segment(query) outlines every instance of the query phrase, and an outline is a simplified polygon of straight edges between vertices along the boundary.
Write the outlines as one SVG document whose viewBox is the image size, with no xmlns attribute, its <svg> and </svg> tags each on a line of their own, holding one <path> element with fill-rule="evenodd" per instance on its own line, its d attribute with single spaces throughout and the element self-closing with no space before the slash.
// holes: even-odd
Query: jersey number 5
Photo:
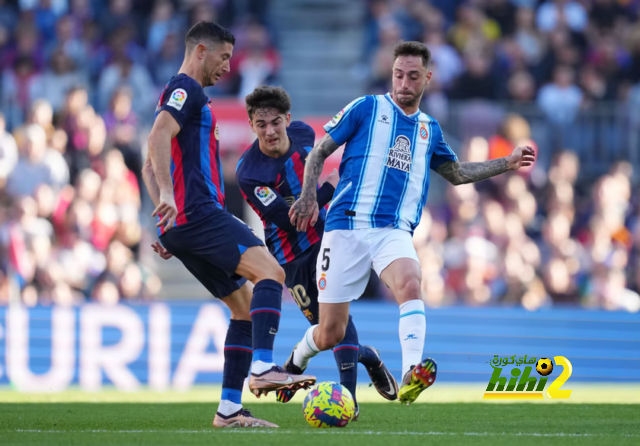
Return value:
<svg viewBox="0 0 640 446">
<path fill-rule="evenodd" d="M 323 251 L 322 258 L 323 262 L 321 266 L 322 266 L 322 271 L 326 271 L 329 269 L 330 263 L 329 252 L 330 254 L 330 248 L 325 248 Z"/>
</svg>

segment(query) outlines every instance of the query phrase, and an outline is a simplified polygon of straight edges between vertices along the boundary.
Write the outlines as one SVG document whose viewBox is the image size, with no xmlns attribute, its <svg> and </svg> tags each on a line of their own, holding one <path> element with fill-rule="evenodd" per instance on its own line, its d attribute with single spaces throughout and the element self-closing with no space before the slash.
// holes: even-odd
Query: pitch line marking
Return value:
<svg viewBox="0 0 640 446">
<path fill-rule="evenodd" d="M 14 432 L 19 433 L 97 433 L 130 434 L 160 433 L 165 434 L 210 434 L 214 433 L 237 434 L 285 434 L 320 435 L 395 435 L 422 436 L 521 436 L 544 437 L 640 437 L 640 435 L 632 434 L 610 435 L 605 434 L 573 433 L 536 433 L 518 432 L 510 433 L 504 432 L 500 433 L 484 432 L 443 432 L 433 431 L 425 432 L 403 431 L 394 432 L 372 431 L 351 431 L 333 430 L 329 431 L 325 430 L 303 431 L 272 429 L 217 429 L 195 430 L 51 430 L 29 429 L 15 429 Z"/>
</svg>

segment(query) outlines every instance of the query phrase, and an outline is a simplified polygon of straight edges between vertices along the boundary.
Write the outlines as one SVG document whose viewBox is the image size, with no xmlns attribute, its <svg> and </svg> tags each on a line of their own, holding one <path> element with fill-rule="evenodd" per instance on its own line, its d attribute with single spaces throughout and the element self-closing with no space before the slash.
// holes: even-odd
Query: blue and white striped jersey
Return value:
<svg viewBox="0 0 640 446">
<path fill-rule="evenodd" d="M 323 127 L 338 145 L 346 144 L 340 167 L 340 180 L 327 216 L 325 230 L 393 227 L 412 232 L 419 223 L 427 197 L 429 182 L 429 168 L 435 169 L 446 161 L 457 161 L 456 155 L 444 140 L 441 128 L 437 121 L 420 111 L 408 117 L 388 94 L 362 97 L 352 102 Z"/>
</svg>

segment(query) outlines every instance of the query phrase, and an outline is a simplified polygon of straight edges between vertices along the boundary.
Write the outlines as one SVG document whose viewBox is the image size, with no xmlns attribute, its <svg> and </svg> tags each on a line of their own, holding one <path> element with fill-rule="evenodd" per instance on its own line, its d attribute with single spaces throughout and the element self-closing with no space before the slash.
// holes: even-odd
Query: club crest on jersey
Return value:
<svg viewBox="0 0 640 446">
<path fill-rule="evenodd" d="M 166 105 L 173 107 L 178 110 L 181 110 L 187 98 L 187 93 L 184 89 L 180 88 L 173 91 L 169 100 Z"/>
<path fill-rule="evenodd" d="M 426 140 L 428 137 L 428 132 L 425 124 L 423 123 L 421 123 L 419 132 L 420 136 L 423 140 Z"/>
<path fill-rule="evenodd" d="M 276 195 L 270 188 L 266 187 L 256 187 L 254 190 L 255 195 L 264 206 L 268 206 L 276 199 Z"/>
<path fill-rule="evenodd" d="M 412 159 L 410 139 L 403 135 L 398 135 L 393 146 L 389 151 L 386 162 L 386 166 L 409 173 L 411 169 Z"/>
<path fill-rule="evenodd" d="M 326 288 L 327 282 L 325 273 L 322 273 L 321 277 L 318 282 L 318 287 L 320 290 L 324 290 Z"/>
</svg>

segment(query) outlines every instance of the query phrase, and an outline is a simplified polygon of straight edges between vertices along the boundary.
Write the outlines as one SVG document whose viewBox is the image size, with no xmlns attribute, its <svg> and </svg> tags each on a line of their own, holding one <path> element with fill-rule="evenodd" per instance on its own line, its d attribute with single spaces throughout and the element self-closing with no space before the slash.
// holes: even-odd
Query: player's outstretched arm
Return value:
<svg viewBox="0 0 640 446">
<path fill-rule="evenodd" d="M 154 217 L 159 214 L 163 216 L 156 226 L 159 227 L 164 226 L 165 231 L 170 229 L 174 224 L 178 214 L 177 208 L 173 194 L 173 186 L 170 169 L 171 161 L 171 139 L 176 136 L 180 130 L 178 122 L 173 118 L 169 112 L 161 111 L 158 116 L 151 131 L 148 139 L 149 151 L 149 156 L 159 191 L 159 197 L 158 204 L 152 215 Z"/>
<path fill-rule="evenodd" d="M 307 157 L 304 174 L 303 186 L 300 198 L 294 203 L 289 212 L 289 216 L 292 224 L 296 225 L 298 231 L 306 231 L 309 225 L 314 225 L 318 217 L 318 206 L 316 193 L 318 180 L 322 172 L 325 160 L 333 153 L 337 150 L 339 146 L 328 133 L 321 140 L 311 151 Z"/>
<path fill-rule="evenodd" d="M 503 173 L 510 170 L 516 170 L 522 167 L 531 166 L 535 160 L 535 149 L 529 146 L 524 146 L 515 148 L 510 156 L 482 162 L 461 162 L 453 161 L 445 162 L 436 169 L 435 171 L 454 185 L 466 184 L 480 181 Z"/>
</svg>

